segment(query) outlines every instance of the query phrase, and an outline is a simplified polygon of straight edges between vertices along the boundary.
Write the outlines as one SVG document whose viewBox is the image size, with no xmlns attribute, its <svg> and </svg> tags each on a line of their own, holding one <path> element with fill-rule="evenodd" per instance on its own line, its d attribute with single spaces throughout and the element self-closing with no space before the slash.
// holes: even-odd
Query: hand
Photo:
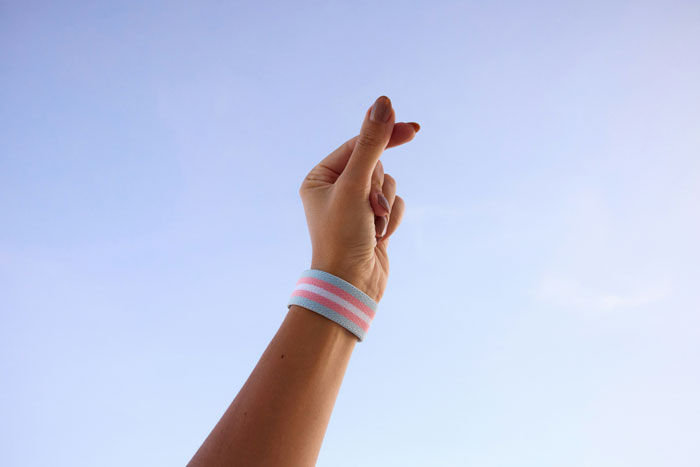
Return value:
<svg viewBox="0 0 700 467">
<path fill-rule="evenodd" d="M 359 135 L 352 138 L 330 154 L 308 173 L 299 190 L 303 203 L 312 244 L 312 269 L 319 269 L 337 276 L 349 282 L 379 302 L 384 292 L 388 278 L 389 266 L 387 251 L 388 240 L 400 223 L 404 210 L 404 201 L 396 192 L 396 181 L 388 174 L 384 174 L 382 165 L 379 159 L 384 149 L 411 141 L 420 127 L 415 123 L 395 123 L 395 115 L 389 99 L 381 95 L 367 112 Z M 386 204 L 381 199 L 380 194 L 386 198 Z"/>
</svg>

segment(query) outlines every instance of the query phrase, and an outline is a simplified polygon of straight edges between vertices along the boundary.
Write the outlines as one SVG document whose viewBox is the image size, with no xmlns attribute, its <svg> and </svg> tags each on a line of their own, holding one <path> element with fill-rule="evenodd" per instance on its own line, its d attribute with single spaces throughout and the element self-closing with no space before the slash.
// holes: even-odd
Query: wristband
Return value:
<svg viewBox="0 0 700 467">
<path fill-rule="evenodd" d="M 315 312 L 335 322 L 356 335 L 359 341 L 363 341 L 376 312 L 377 303 L 370 297 L 358 288 L 346 281 L 332 274 L 316 269 L 304 270 L 292 293 L 288 306 L 297 305 Z"/>
</svg>

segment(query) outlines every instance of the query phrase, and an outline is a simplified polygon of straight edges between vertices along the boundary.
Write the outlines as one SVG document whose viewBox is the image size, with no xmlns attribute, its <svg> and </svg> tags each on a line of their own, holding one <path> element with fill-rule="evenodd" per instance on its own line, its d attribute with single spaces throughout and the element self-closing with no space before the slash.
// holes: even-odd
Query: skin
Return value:
<svg viewBox="0 0 700 467">
<path fill-rule="evenodd" d="M 331 320 L 300 306 L 292 305 L 281 326 L 240 391 L 188 465 L 193 466 L 270 466 L 303 467 L 315 465 L 333 408 L 350 358 L 357 342 L 356 336 Z M 384 149 L 411 141 L 420 127 L 413 123 L 395 123 L 394 111 L 388 98 L 382 96 L 367 112 L 359 135 L 350 139 L 330 154 L 309 172 L 299 190 L 303 203 L 312 244 L 312 269 L 320 269 L 345 279 L 379 302 L 385 290 L 389 269 L 387 249 L 389 239 L 400 223 L 404 209 L 404 202 L 396 193 L 396 181 L 384 171 L 379 159 Z M 378 193 L 383 193 L 390 207 L 389 211 L 379 203 Z M 377 220 L 383 216 L 389 220 L 386 231 L 382 237 L 383 223 Z"/>
</svg>

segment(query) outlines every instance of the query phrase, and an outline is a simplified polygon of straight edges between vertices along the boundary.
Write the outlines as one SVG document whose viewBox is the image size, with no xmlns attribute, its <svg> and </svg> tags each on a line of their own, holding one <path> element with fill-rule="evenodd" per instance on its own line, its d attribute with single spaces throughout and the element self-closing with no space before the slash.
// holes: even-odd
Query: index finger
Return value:
<svg viewBox="0 0 700 467">
<path fill-rule="evenodd" d="M 318 165 L 333 171 L 338 176 L 342 173 L 346 166 L 350 156 L 355 147 L 359 135 L 348 140 L 323 159 Z M 389 142 L 386 147 L 386 149 L 404 144 L 412 140 L 421 126 L 414 122 L 407 123 L 403 122 L 395 123 Z"/>
</svg>

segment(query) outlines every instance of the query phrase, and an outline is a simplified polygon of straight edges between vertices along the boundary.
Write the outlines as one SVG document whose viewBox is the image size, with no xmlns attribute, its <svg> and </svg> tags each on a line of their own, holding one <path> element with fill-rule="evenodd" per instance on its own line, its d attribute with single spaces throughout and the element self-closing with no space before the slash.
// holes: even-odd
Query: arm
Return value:
<svg viewBox="0 0 700 467">
<path fill-rule="evenodd" d="M 314 466 L 345 371 L 357 340 L 353 334 L 328 319 L 307 309 L 292 305 L 284 321 L 247 381 L 193 459 L 190 465 L 293 466 Z"/>
<path fill-rule="evenodd" d="M 292 304 L 284 321 L 241 390 L 190 462 L 191 466 L 270 466 L 303 467 L 315 465 L 336 398 L 357 339 L 352 333 L 334 322 L 308 309 Z M 378 302 L 383 294 L 388 276 L 387 239 L 400 224 L 404 208 L 403 201 L 397 194 L 393 177 L 384 174 L 379 158 L 385 148 L 411 141 L 418 128 L 418 124 L 394 123 L 394 111 L 388 98 L 381 96 L 367 112 L 360 134 L 343 144 L 309 172 L 300 189 L 312 243 L 311 269 L 323 270 L 350 282 Z"/>
</svg>

